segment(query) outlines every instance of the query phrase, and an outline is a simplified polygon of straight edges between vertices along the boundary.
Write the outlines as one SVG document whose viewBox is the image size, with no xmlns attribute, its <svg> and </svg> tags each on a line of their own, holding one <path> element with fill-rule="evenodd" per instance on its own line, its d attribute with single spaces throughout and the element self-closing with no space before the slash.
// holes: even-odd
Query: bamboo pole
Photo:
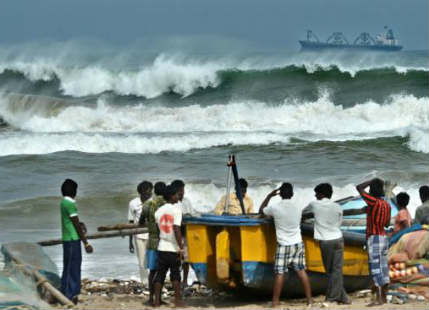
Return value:
<svg viewBox="0 0 429 310">
<path fill-rule="evenodd" d="M 127 229 L 116 231 L 91 234 L 87 235 L 87 239 L 97 239 L 106 238 L 121 237 L 138 234 L 147 233 L 147 228 L 137 228 L 133 229 Z M 39 245 L 44 246 L 50 246 L 62 244 L 63 241 L 60 239 L 54 239 L 52 240 L 47 240 L 38 242 Z"/>
<path fill-rule="evenodd" d="M 65 296 L 52 285 L 47 278 L 42 275 L 39 271 L 27 265 L 17 257 L 11 256 L 12 260 L 20 267 L 24 269 L 26 273 L 31 274 L 37 281 L 37 285 L 41 285 L 42 286 L 51 293 L 53 297 L 54 297 L 62 304 L 70 308 L 74 306 L 74 304 Z"/>
<path fill-rule="evenodd" d="M 101 232 L 105 231 L 120 230 L 138 228 L 143 228 L 143 226 L 139 226 L 138 224 L 128 223 L 119 223 L 121 224 L 109 225 L 105 226 L 101 226 L 97 228 L 97 231 Z"/>
</svg>

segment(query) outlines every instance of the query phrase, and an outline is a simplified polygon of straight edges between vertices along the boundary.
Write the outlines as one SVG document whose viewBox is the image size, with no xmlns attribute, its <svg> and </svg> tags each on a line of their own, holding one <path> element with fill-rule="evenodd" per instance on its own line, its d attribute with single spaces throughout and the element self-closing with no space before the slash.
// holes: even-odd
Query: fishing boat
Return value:
<svg viewBox="0 0 429 310">
<path fill-rule="evenodd" d="M 277 241 L 273 221 L 269 218 L 261 218 L 257 215 L 220 215 L 204 214 L 198 217 L 184 217 L 188 245 L 189 261 L 192 265 L 199 281 L 211 287 L 230 289 L 247 289 L 257 293 L 267 294 L 272 292 L 273 278 L 273 267 Z M 344 221 L 343 233 L 344 239 L 344 263 L 343 272 L 345 290 L 352 291 L 367 288 L 369 284 L 368 257 L 365 248 L 365 215 L 348 217 Z M 313 294 L 320 294 L 325 292 L 327 287 L 327 280 L 318 242 L 313 238 L 313 223 L 304 223 L 301 228 L 306 256 L 307 273 L 309 277 Z M 295 272 L 289 272 L 283 290 L 283 295 L 289 297 L 304 296 L 303 288 Z M 362 208 L 366 203 L 359 197 L 349 197 L 338 201 L 344 209 Z M 396 206 L 392 200 L 392 218 L 397 212 Z"/>
</svg>

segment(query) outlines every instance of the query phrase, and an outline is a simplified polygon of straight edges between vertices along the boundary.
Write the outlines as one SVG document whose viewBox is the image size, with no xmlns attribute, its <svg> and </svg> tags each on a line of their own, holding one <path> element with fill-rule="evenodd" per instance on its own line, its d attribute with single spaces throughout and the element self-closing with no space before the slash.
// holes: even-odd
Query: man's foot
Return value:
<svg viewBox="0 0 429 310">
<path fill-rule="evenodd" d="M 276 308 L 280 306 L 280 305 L 279 301 L 273 301 L 272 304 L 272 308 Z"/>
<path fill-rule="evenodd" d="M 368 307 L 374 307 L 383 305 L 384 303 L 380 301 L 375 301 L 371 302 L 372 303 L 365 305 Z"/>
<path fill-rule="evenodd" d="M 78 296 L 74 296 L 71 301 L 76 305 L 78 304 Z"/>
</svg>

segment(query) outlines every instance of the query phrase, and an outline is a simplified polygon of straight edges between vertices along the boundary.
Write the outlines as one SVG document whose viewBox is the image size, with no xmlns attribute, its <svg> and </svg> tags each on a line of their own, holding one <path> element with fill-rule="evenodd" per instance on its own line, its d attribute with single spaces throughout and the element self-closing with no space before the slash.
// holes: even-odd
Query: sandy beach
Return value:
<svg viewBox="0 0 429 310">
<path fill-rule="evenodd" d="M 102 282 L 83 280 L 82 294 L 80 296 L 80 302 L 73 309 L 152 309 L 153 307 L 147 305 L 148 295 L 147 289 L 132 281 Z M 192 309 L 263 309 L 271 307 L 270 296 L 256 296 L 248 292 L 241 292 L 237 293 L 220 291 L 208 289 L 203 286 L 195 285 L 185 290 L 187 296 L 184 297 L 184 301 L 187 308 Z M 314 303 L 312 308 L 317 309 L 325 308 L 328 309 L 364 309 L 371 299 L 367 291 L 354 292 L 350 294 L 353 302 L 351 305 L 338 305 L 334 303 L 324 303 L 325 296 L 321 295 L 314 297 Z M 385 309 L 427 309 L 427 301 L 413 294 L 406 302 L 402 304 L 398 303 L 398 299 L 394 298 L 390 303 L 378 308 Z M 282 299 L 280 309 L 307 309 L 304 299 Z M 167 303 L 161 307 L 161 309 L 174 308 L 172 291 L 163 290 L 163 300 Z M 58 305 L 53 307 L 60 310 L 61 306 Z"/>
</svg>

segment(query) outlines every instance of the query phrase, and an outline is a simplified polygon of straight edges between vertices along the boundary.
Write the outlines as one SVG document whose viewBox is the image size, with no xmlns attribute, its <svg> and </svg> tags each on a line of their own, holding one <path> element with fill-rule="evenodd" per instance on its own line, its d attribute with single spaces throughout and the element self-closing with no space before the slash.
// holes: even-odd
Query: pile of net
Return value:
<svg viewBox="0 0 429 310">
<path fill-rule="evenodd" d="M 410 295 L 420 296 L 429 301 L 429 226 L 416 225 L 404 231 L 399 235 L 391 239 L 391 243 L 388 254 L 389 260 L 389 273 L 391 281 L 390 289 L 397 292 L 399 296 L 406 298 Z"/>
</svg>

